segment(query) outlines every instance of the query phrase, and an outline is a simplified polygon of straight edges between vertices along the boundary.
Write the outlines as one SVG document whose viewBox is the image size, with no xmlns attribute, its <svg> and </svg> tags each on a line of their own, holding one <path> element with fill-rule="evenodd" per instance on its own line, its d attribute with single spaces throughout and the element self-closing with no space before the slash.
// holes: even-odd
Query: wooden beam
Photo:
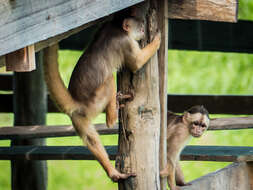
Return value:
<svg viewBox="0 0 253 190">
<path fill-rule="evenodd" d="M 0 74 L 0 90 L 3 91 L 12 91 L 13 89 L 12 79 L 13 75 L 11 74 Z"/>
<path fill-rule="evenodd" d="M 211 173 L 197 179 L 189 183 L 193 184 L 189 186 L 185 186 L 180 189 L 185 190 L 197 190 L 195 189 L 208 190 L 212 189 L 219 190 L 234 190 L 238 189 L 243 190 L 247 190 L 252 189 L 252 176 L 253 166 L 252 162 L 244 163 L 246 162 L 243 162 L 239 163 L 234 163 L 220 170 Z"/>
<path fill-rule="evenodd" d="M 167 19 L 168 7 L 168 0 L 159 0 L 161 1 L 157 1 L 158 7 L 158 27 L 161 33 L 161 41 L 160 48 L 158 52 L 159 75 L 159 88 L 160 110 L 160 135 L 159 156 L 159 169 L 161 170 L 165 168 L 167 164 L 167 92 L 168 70 L 168 23 Z M 167 179 L 165 178 L 160 178 L 160 186 L 161 190 L 166 190 L 167 188 Z"/>
<path fill-rule="evenodd" d="M 43 52 L 38 52 L 40 53 L 36 53 L 36 59 L 37 69 L 32 72 L 23 72 L 19 73 L 15 72 L 13 80 L 14 88 L 13 90 L 14 94 L 13 102 L 14 106 L 13 114 L 14 112 L 14 126 L 21 125 L 21 126 L 34 125 L 45 125 L 46 120 L 47 102 L 46 86 L 44 81 L 43 68 Z M 24 160 L 15 161 L 17 160 L 11 162 L 11 172 L 12 176 L 11 180 L 13 189 L 28 189 L 27 187 L 34 189 L 41 190 L 47 190 L 47 165 L 45 161 L 37 162 L 28 162 Z M 22 146 L 31 145 L 38 146 L 45 145 L 45 140 L 41 139 L 25 139 L 21 140 L 14 140 L 11 142 L 11 146 Z"/>
<path fill-rule="evenodd" d="M 1 11 L 0 24 L 1 22 L 0 33 L 0 56 L 6 54 L 47 39 L 63 33 L 98 19 L 109 15 L 113 13 L 143 1 L 144 0 L 98 0 L 94 1 L 82 0 L 56 0 L 52 1 L 40 0 L 33 0 L 32 2 L 29 0 L 21 0 L 17 1 L 0 1 Z"/>
<path fill-rule="evenodd" d="M 85 31 L 85 36 L 86 34 L 85 40 L 87 40 L 86 43 L 82 44 L 82 48 L 79 50 L 83 50 L 86 44 L 87 45 L 89 43 L 92 38 L 90 37 L 94 34 L 93 33 L 89 34 L 88 32 L 92 30 L 88 28 L 94 25 L 97 27 L 98 25 L 99 24 L 108 20 L 111 19 L 112 16 L 107 16 L 109 17 L 102 18 L 92 22 L 88 23 L 76 28 L 64 33 L 58 35 L 50 38 L 46 40 L 41 41 L 35 44 L 35 50 L 36 52 L 41 50 L 47 47 L 57 43 L 64 39 L 65 39 L 77 33 L 83 33 L 82 30 Z M 65 40 L 68 41 L 68 40 L 69 39 Z M 92 29 L 94 28 L 93 26 Z"/>
<path fill-rule="evenodd" d="M 253 107 L 251 106 L 253 102 L 253 96 L 247 96 L 239 95 L 241 96 L 233 95 L 178 95 L 174 94 L 172 95 L 168 95 L 168 110 L 173 110 L 171 111 L 181 113 L 183 112 L 188 108 L 195 105 L 204 105 L 210 113 L 215 114 L 242 114 L 249 115 L 253 114 Z"/>
<path fill-rule="evenodd" d="M 30 46 L 20 49 L 14 52 L 9 53 L 5 56 L 6 62 L 6 71 L 24 72 L 31 71 L 36 69 L 35 58 L 35 54 L 34 45 L 30 45 Z"/>
<path fill-rule="evenodd" d="M 16 128 L 10 127 L 0 127 L 0 140 L 6 140 L 10 139 L 11 140 L 18 139 L 41 138 L 59 137 L 70 136 L 75 136 L 76 134 L 75 129 L 70 125 L 48 126 L 38 125 L 34 125 L 32 126 L 16 126 Z M 231 118 L 215 118 L 211 119 L 210 125 L 208 129 L 209 130 L 225 130 L 248 129 L 252 129 L 253 127 L 253 117 L 233 117 Z M 96 129 L 100 135 L 105 135 L 118 134 L 118 125 L 114 126 L 114 128 L 109 128 L 104 124 L 94 124 Z"/>
<path fill-rule="evenodd" d="M 119 190 L 129 190 L 136 189 L 134 190 L 153 189 L 160 190 L 159 163 L 159 149 L 160 127 L 160 113 L 159 90 L 159 82 L 158 59 L 156 53 L 139 71 L 134 74 L 126 70 L 120 73 L 118 78 L 119 84 L 118 89 L 124 94 L 130 93 L 129 91 L 133 92 L 134 96 L 133 100 L 124 104 L 126 105 L 119 114 L 121 123 L 119 135 L 119 154 L 116 161 L 118 170 L 124 173 L 135 173 L 136 177 L 120 181 L 119 182 Z M 136 12 L 141 13 L 141 19 L 144 19 L 146 30 L 147 28 L 147 34 L 141 45 L 142 47 L 153 39 L 158 29 L 157 12 L 157 0 L 147 0 Z"/>
<path fill-rule="evenodd" d="M 94 160 L 95 158 L 86 147 L 82 146 L 16 146 L 14 147 L 0 147 L 0 160 Z M 231 162 L 246 162 L 253 161 L 253 147 L 227 146 L 186 146 L 182 152 L 180 156 L 181 160 L 194 161 L 208 161 Z M 111 160 L 115 160 L 115 159 L 118 154 L 118 146 L 105 146 Z"/>
<path fill-rule="evenodd" d="M 5 140 L 10 139 L 14 140 L 15 139 L 19 139 L 40 138 L 60 137 L 71 136 L 75 136 L 77 135 L 75 130 L 72 125 L 54 126 L 32 125 L 34 126 L 15 126 L 15 128 L 11 127 L 0 127 L 0 140 Z M 118 128 L 117 124 L 114 128 L 109 128 L 104 124 L 94 124 L 96 129 L 100 135 L 105 135 L 118 134 Z"/>
<path fill-rule="evenodd" d="M 252 34 L 253 28 L 253 21 L 247 21 L 239 20 L 239 22 L 235 24 L 233 23 L 211 22 L 206 21 L 180 20 L 169 20 L 170 29 L 169 36 L 169 49 L 189 50 L 208 51 L 234 52 L 245 53 L 253 53 L 253 38 Z"/>
<path fill-rule="evenodd" d="M 184 1 L 172 0 L 168 0 L 168 18 L 187 19 L 194 19 L 214 21 L 236 22 L 237 20 L 238 0 L 188 0 Z"/>
</svg>

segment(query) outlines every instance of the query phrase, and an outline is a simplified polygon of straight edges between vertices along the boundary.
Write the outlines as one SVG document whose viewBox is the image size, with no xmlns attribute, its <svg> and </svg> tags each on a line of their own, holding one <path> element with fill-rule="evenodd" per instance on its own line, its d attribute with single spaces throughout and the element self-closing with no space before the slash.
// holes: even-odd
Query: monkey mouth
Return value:
<svg viewBox="0 0 253 190">
<path fill-rule="evenodd" d="M 191 135 L 196 138 L 197 138 L 201 136 L 201 134 L 199 133 L 195 133 Z"/>
</svg>

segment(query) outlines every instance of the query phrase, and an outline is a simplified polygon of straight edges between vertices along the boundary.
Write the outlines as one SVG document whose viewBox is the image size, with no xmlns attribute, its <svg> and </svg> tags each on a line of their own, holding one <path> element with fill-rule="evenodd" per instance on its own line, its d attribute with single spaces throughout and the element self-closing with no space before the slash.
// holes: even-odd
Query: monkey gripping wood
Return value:
<svg viewBox="0 0 253 190">
<path fill-rule="evenodd" d="M 125 71 L 120 74 L 119 79 L 119 88 L 121 92 L 126 93 L 133 92 L 134 96 L 133 100 L 125 103 L 125 107 L 120 111 L 119 118 L 120 123 L 119 142 L 119 154 L 116 160 L 116 165 L 119 170 L 124 173 L 135 173 L 137 177 L 131 177 L 125 180 L 119 182 L 119 190 L 151 190 L 160 190 L 159 163 L 159 148 L 160 126 L 160 113 L 159 94 L 158 61 L 157 54 L 155 54 L 146 65 L 135 74 Z M 141 45 L 145 45 L 147 42 L 151 41 L 156 33 L 157 29 L 156 1 L 147 1 L 146 4 L 142 4 L 137 10 L 137 13 L 145 19 L 145 25 L 147 29 L 147 34 L 145 40 L 143 40 Z"/>
</svg>

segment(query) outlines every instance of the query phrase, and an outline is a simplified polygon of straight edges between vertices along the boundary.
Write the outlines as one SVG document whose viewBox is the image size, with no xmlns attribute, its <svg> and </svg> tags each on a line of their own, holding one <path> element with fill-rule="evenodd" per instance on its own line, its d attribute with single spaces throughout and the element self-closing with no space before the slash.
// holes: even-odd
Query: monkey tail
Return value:
<svg viewBox="0 0 253 190">
<path fill-rule="evenodd" d="M 48 89 L 52 98 L 60 109 L 61 111 L 71 116 L 76 109 L 78 105 L 76 101 L 74 100 L 69 92 L 65 86 L 60 75 L 58 67 L 58 44 L 56 44 L 49 47 L 45 48 L 44 53 L 44 74 Z"/>
</svg>

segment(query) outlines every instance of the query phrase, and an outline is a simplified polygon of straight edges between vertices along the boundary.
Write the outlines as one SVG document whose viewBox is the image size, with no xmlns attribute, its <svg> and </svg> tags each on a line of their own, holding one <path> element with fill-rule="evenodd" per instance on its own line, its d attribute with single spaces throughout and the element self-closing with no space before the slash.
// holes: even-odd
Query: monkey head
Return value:
<svg viewBox="0 0 253 190">
<path fill-rule="evenodd" d="M 128 17 L 130 18 L 125 18 L 123 21 L 122 26 L 123 30 L 127 32 L 130 37 L 137 41 L 138 41 L 144 38 L 145 36 L 144 23 L 140 20 L 134 17 Z"/>
<path fill-rule="evenodd" d="M 203 105 L 198 105 L 192 107 L 184 113 L 183 118 L 183 122 L 188 126 L 190 134 L 194 137 L 201 137 L 204 132 L 208 129 L 210 120 L 208 111 L 205 109 Z"/>
</svg>

